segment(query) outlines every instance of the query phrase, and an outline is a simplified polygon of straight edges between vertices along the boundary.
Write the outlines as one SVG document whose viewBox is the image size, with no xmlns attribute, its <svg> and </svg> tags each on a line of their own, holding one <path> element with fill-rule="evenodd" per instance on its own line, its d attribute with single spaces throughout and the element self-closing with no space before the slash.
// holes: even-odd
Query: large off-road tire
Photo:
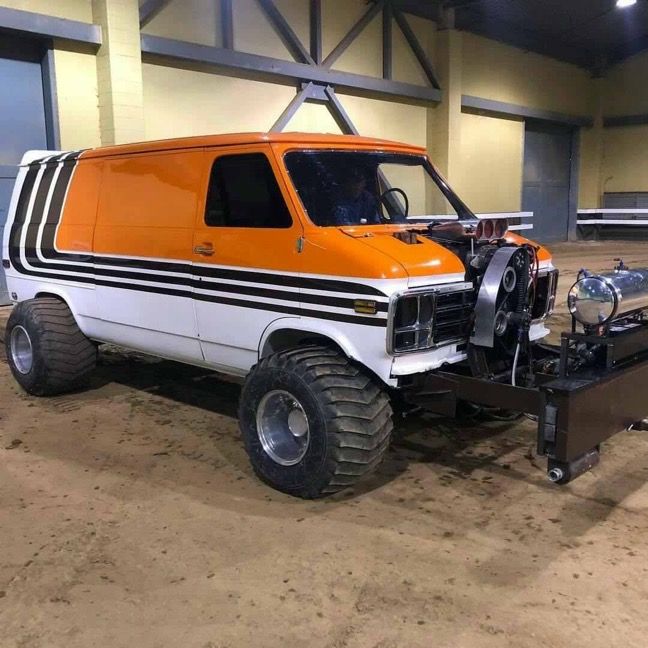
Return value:
<svg viewBox="0 0 648 648">
<path fill-rule="evenodd" d="M 253 468 L 261 479 L 276 489 L 303 498 L 314 498 L 334 493 L 352 485 L 376 468 L 386 452 L 392 432 L 392 411 L 388 397 L 376 382 L 335 350 L 326 347 L 312 346 L 280 352 L 263 359 L 251 371 L 242 390 L 239 412 L 239 423 Z"/>
<path fill-rule="evenodd" d="M 85 384 L 96 365 L 97 350 L 95 345 L 81 332 L 68 306 L 63 302 L 54 298 L 38 298 L 18 303 L 10 315 L 5 332 L 5 348 L 8 363 L 16 380 L 28 393 L 39 396 L 54 395 L 80 388 Z"/>
</svg>

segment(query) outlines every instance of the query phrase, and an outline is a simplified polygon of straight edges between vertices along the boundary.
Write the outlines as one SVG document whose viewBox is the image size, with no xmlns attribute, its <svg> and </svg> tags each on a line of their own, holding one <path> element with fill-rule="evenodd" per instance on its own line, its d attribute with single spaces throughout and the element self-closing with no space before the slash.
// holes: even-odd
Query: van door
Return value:
<svg viewBox="0 0 648 648">
<path fill-rule="evenodd" d="M 193 246 L 194 299 L 199 335 L 205 360 L 230 371 L 245 374 L 257 360 L 259 343 L 265 329 L 275 319 L 299 315 L 299 289 L 297 281 L 301 259 L 298 248 L 303 232 L 301 224 L 291 211 L 270 147 L 261 145 L 254 147 L 238 147 L 231 149 L 208 150 L 205 154 L 205 208 L 198 214 Z"/>
<path fill-rule="evenodd" d="M 201 363 L 203 359 L 199 344 L 192 298 L 191 248 L 198 205 L 202 205 L 202 183 L 204 150 L 167 151 L 117 156 L 105 160 L 94 239 L 96 291 L 100 320 L 97 325 L 101 330 L 98 338 L 138 350 L 180 361 Z"/>
</svg>

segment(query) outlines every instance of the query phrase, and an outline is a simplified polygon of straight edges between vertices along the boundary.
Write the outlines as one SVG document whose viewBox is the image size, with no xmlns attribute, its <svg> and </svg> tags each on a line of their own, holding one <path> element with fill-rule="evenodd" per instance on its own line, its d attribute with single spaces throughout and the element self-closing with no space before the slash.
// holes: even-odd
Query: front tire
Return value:
<svg viewBox="0 0 648 648">
<path fill-rule="evenodd" d="M 63 302 L 54 298 L 38 298 L 18 303 L 10 314 L 5 333 L 5 347 L 8 363 L 15 379 L 30 394 L 39 396 L 54 395 L 77 389 L 85 384 L 96 365 L 97 350 L 95 345 L 81 332 L 68 306 Z"/>
<path fill-rule="evenodd" d="M 330 348 L 313 346 L 280 352 L 263 359 L 248 376 L 241 395 L 239 414 L 239 423 L 251 463 L 258 476 L 275 489 L 303 498 L 314 498 L 334 493 L 353 485 L 377 467 L 386 452 L 393 428 L 391 407 L 387 396 L 372 379 L 350 363 L 343 355 Z"/>
</svg>

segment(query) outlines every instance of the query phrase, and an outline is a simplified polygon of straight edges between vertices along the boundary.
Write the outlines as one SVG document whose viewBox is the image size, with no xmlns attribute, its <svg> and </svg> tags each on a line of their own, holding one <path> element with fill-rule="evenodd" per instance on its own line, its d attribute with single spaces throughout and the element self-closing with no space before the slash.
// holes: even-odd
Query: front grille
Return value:
<svg viewBox="0 0 648 648">
<path fill-rule="evenodd" d="M 475 292 L 471 289 L 456 292 L 437 295 L 433 338 L 434 344 L 438 345 L 461 339 L 466 339 L 470 335 L 473 320 L 476 297 Z"/>
<path fill-rule="evenodd" d="M 390 314 L 391 334 L 389 340 L 388 351 L 397 354 L 424 350 L 453 342 L 466 340 L 470 334 L 476 296 L 472 286 L 469 282 L 428 291 L 419 291 L 403 295 L 399 297 Z"/>
</svg>

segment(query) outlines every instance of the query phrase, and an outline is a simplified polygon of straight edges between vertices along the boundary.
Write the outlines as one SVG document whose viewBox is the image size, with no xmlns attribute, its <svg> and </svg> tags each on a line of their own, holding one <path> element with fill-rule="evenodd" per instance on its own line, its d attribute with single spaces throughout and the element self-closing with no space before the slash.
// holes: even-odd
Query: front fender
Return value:
<svg viewBox="0 0 648 648">
<path fill-rule="evenodd" d="M 258 352 L 259 359 L 264 356 L 269 345 L 268 343 L 272 335 L 282 330 L 309 333 L 325 337 L 333 342 L 340 347 L 347 357 L 356 360 L 361 360 L 361 355 L 357 347 L 346 334 L 343 333 L 337 325 L 333 322 L 296 317 L 282 317 L 272 322 L 266 327 L 259 343 Z"/>
</svg>

